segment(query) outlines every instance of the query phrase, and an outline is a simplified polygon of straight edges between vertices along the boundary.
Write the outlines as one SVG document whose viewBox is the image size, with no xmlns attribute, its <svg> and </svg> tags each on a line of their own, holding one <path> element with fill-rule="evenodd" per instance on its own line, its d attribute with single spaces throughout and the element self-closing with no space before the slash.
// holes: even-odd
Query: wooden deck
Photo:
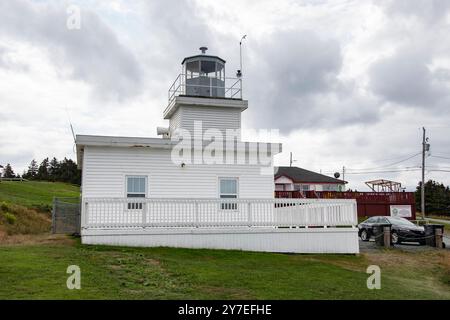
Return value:
<svg viewBox="0 0 450 320">
<path fill-rule="evenodd" d="M 327 191 L 275 191 L 276 198 L 305 199 L 356 199 L 357 204 L 358 216 L 390 215 L 390 205 L 409 205 L 411 208 L 412 217 L 409 219 L 414 220 L 416 219 L 415 199 L 413 192 L 349 192 Z"/>
<path fill-rule="evenodd" d="M 359 253 L 356 205 L 356 201 L 351 199 L 168 199 L 140 198 L 83 198 L 81 235 L 83 244 L 94 244 L 154 247 L 161 246 L 192 248 L 225 249 L 272 252 L 315 253 Z"/>
</svg>

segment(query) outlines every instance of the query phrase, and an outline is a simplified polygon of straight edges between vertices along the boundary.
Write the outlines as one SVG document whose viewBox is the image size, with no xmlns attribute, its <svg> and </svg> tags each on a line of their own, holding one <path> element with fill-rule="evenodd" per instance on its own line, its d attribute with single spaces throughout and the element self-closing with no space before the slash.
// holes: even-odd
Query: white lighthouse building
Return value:
<svg viewBox="0 0 450 320">
<path fill-rule="evenodd" d="M 237 249 L 264 251 L 297 252 L 315 252 L 319 250 L 313 246 L 308 248 L 310 240 L 314 241 L 314 235 L 332 235 L 330 227 L 316 233 L 278 227 L 286 226 L 307 227 L 310 223 L 323 224 L 333 217 L 335 226 L 356 224 L 356 210 L 352 201 L 330 202 L 315 211 L 324 213 L 318 218 L 308 206 L 312 200 L 300 199 L 274 199 L 273 156 L 281 151 L 281 143 L 241 142 L 241 113 L 247 109 L 249 102 L 242 97 L 242 79 L 239 72 L 236 79 L 226 77 L 226 61 L 219 57 L 206 54 L 206 47 L 201 47 L 202 53 L 182 59 L 182 73 L 178 76 L 168 92 L 168 104 L 163 113 L 164 119 L 170 120 L 168 128 L 157 128 L 158 138 L 76 135 L 78 165 L 82 170 L 82 243 L 97 244 Z M 356 252 L 357 242 L 354 229 L 337 228 L 340 234 L 345 234 L 347 240 L 331 249 L 332 252 Z M 298 244 L 301 237 L 311 239 L 302 244 Z"/>
</svg>

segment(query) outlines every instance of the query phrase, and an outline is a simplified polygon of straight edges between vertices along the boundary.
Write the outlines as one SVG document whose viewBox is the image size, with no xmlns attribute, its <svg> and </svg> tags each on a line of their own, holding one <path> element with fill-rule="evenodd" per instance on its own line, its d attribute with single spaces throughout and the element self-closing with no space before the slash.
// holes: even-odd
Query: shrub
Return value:
<svg viewBox="0 0 450 320">
<path fill-rule="evenodd" d="M 10 209 L 8 204 L 7 203 L 3 201 L 3 202 L 0 203 L 0 209 L 5 212 L 9 210 Z"/>
<path fill-rule="evenodd" d="M 31 207 L 37 211 L 45 213 L 51 213 L 52 211 L 52 206 L 48 204 L 35 204 Z"/>
<path fill-rule="evenodd" d="M 5 211 L 4 216 L 8 224 L 13 224 L 15 223 L 17 219 L 15 215 L 11 213 L 7 212 L 6 213 Z"/>
<path fill-rule="evenodd" d="M 0 226 L 3 232 L 8 235 L 25 234 L 37 234 L 49 232 L 51 229 L 51 220 L 47 214 L 43 213 L 18 205 L 12 205 L 8 204 L 9 210 L 0 212 Z M 0 207 L 1 209 L 1 202 Z"/>
</svg>

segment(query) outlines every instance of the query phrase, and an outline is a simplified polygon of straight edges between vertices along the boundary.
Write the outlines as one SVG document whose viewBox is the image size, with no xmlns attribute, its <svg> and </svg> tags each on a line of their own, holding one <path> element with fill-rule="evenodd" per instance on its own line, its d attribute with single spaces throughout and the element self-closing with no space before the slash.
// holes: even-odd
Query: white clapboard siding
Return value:
<svg viewBox="0 0 450 320">
<path fill-rule="evenodd" d="M 169 122 L 169 126 L 170 134 L 173 135 L 176 129 L 180 127 L 182 113 L 182 109 L 180 108 L 178 108 L 174 113 L 170 119 Z"/>
<path fill-rule="evenodd" d="M 131 148 L 105 147 L 86 146 L 84 150 L 83 169 L 83 197 L 126 197 L 125 176 L 130 175 L 144 175 L 148 177 L 147 198 L 218 198 L 218 177 L 237 177 L 239 181 L 239 198 L 274 198 L 274 191 L 273 174 L 261 174 L 261 165 L 224 165 L 188 164 L 183 168 L 171 161 L 171 149 L 157 149 L 141 147 Z"/>
<path fill-rule="evenodd" d="M 194 121 L 202 121 L 202 133 L 211 128 L 218 129 L 225 135 L 227 129 L 241 129 L 241 110 L 222 107 L 209 107 L 181 106 L 174 115 L 175 118 L 179 117 L 181 119 L 175 119 L 173 123 L 174 128 L 177 124 L 182 128 L 188 130 L 193 137 L 194 134 Z"/>
<path fill-rule="evenodd" d="M 200 228 L 180 228 L 162 229 L 152 228 L 150 229 L 85 229 L 81 231 L 83 244 L 108 245 L 154 247 L 169 247 L 242 250 L 266 252 L 305 253 L 334 253 L 355 254 L 359 253 L 358 228 L 311 228 L 307 229 L 301 228 L 292 229 L 284 228 L 273 229 L 275 228 L 220 229 Z"/>
</svg>

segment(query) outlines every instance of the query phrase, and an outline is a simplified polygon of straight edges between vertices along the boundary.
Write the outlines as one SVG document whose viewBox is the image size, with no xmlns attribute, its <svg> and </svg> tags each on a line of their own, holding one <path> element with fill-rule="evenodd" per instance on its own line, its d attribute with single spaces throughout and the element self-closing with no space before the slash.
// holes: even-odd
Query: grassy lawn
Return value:
<svg viewBox="0 0 450 320">
<path fill-rule="evenodd" d="M 79 239 L 49 235 L 50 217 L 42 210 L 52 205 L 53 196 L 66 197 L 75 197 L 79 195 L 79 187 L 62 183 L 40 182 L 0 182 L 0 299 L 254 299 L 450 299 L 450 250 L 430 250 L 414 252 L 406 252 L 398 250 L 376 250 L 356 256 L 350 255 L 295 255 L 216 250 L 201 250 L 166 248 L 131 248 L 81 245 Z M 379 265 L 382 272 L 382 290 L 369 290 L 366 286 L 367 277 L 366 270 L 369 265 Z M 74 264 L 81 267 L 81 290 L 70 290 L 66 289 L 67 267 Z"/>
<path fill-rule="evenodd" d="M 201 250 L 166 248 L 130 248 L 81 245 L 78 239 L 51 236 L 47 235 L 28 239 L 21 239 L 21 244 L 0 245 L 0 299 L 77 299 L 81 298 L 92 299 L 450 299 L 450 252 L 433 250 L 410 253 L 397 250 L 382 250 L 357 256 L 347 255 L 295 255 L 216 250 Z M 382 290 L 368 290 L 366 286 L 366 267 L 372 264 L 380 265 L 382 273 Z M 67 290 L 66 285 L 66 267 L 72 263 L 81 267 L 81 290 Z"/>
<path fill-rule="evenodd" d="M 4 201 L 8 203 L 12 203 L 30 208 L 34 208 L 41 209 L 41 211 L 47 211 L 51 207 L 54 196 L 63 197 L 77 197 L 80 193 L 79 187 L 74 185 L 57 182 L 52 182 L 30 181 L 26 182 L 10 181 L 4 181 L 0 183 L 0 202 Z"/>
</svg>

